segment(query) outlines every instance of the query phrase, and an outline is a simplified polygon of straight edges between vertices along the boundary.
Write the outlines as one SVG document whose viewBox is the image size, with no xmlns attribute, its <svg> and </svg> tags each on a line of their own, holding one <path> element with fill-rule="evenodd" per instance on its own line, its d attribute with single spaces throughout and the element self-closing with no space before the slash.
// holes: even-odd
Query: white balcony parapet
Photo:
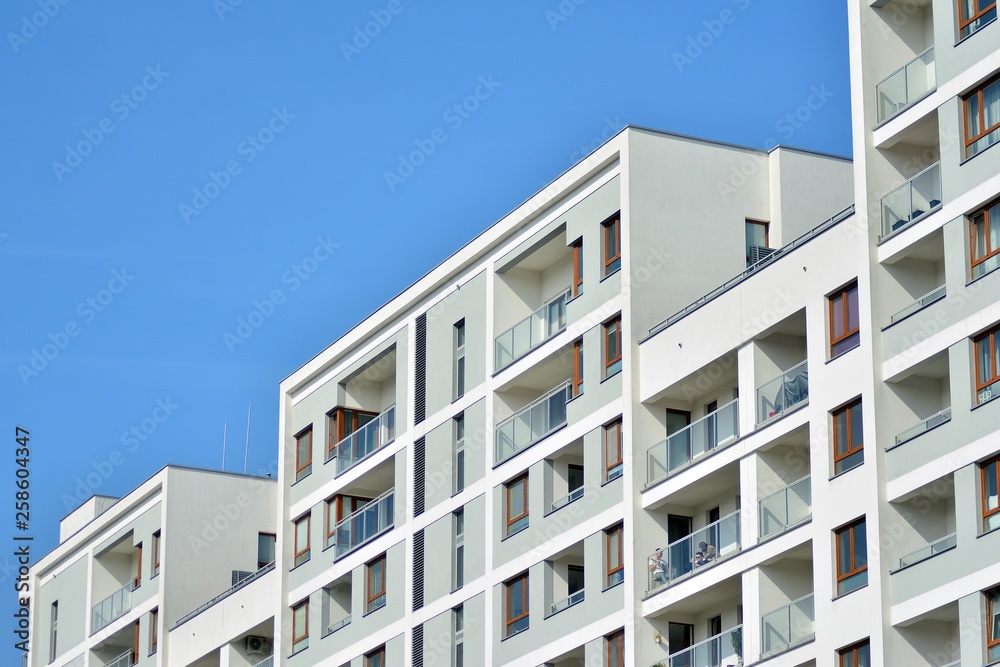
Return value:
<svg viewBox="0 0 1000 667">
<path fill-rule="evenodd" d="M 886 195 L 880 200 L 882 232 L 883 239 L 910 225 L 929 213 L 938 209 L 942 205 L 940 161 L 926 168 Z"/>
<path fill-rule="evenodd" d="M 739 436 L 738 398 L 696 421 L 653 446 L 647 452 L 647 485 L 662 480 L 703 456 L 736 441 Z"/>
<path fill-rule="evenodd" d="M 241 579 L 236 583 L 221 593 L 215 596 L 201 605 L 197 608 L 181 617 L 174 625 L 172 629 L 176 629 L 180 625 L 201 613 L 271 571 L 276 567 L 274 561 L 260 568 L 255 572 Z"/>
<path fill-rule="evenodd" d="M 570 381 L 566 381 L 537 399 L 497 425 L 495 433 L 495 463 L 499 464 L 536 443 L 557 429 L 565 425 L 567 420 L 566 407 L 571 391 Z"/>
<path fill-rule="evenodd" d="M 814 594 L 809 594 L 778 609 L 763 615 L 761 619 L 762 647 L 762 658 L 788 649 L 813 639 L 815 635 L 814 620 Z"/>
<path fill-rule="evenodd" d="M 741 551 L 740 534 L 740 510 L 737 511 L 668 545 L 666 550 L 659 549 L 648 557 L 648 583 L 647 592 L 651 593 L 690 575 L 697 573 L 714 565 Z"/>
<path fill-rule="evenodd" d="M 129 667 L 133 664 L 132 657 L 132 650 L 128 649 L 118 656 L 109 662 L 105 663 L 105 667 Z"/>
<path fill-rule="evenodd" d="M 393 405 L 366 424 L 352 433 L 336 444 L 333 449 L 336 460 L 336 476 L 342 474 L 395 439 L 395 406 Z"/>
<path fill-rule="evenodd" d="M 92 607 L 92 615 L 91 634 L 100 630 L 127 613 L 131 610 L 131 595 L 135 587 L 135 582 L 131 581 L 97 604 Z"/>
<path fill-rule="evenodd" d="M 807 476 L 758 501 L 759 515 L 759 541 L 784 531 L 810 518 L 811 514 L 811 476 Z"/>
<path fill-rule="evenodd" d="M 502 370 L 566 328 L 566 304 L 570 299 L 573 292 L 568 288 L 530 315 L 495 338 L 495 372 Z"/>
<path fill-rule="evenodd" d="M 936 71 L 933 45 L 921 53 L 908 63 L 876 85 L 877 123 L 881 123 L 893 117 L 936 88 Z"/>
<path fill-rule="evenodd" d="M 353 513 L 336 524 L 330 546 L 335 546 L 335 559 L 339 559 L 366 543 L 390 529 L 394 527 L 394 489 L 390 489 L 360 508 Z"/>
<path fill-rule="evenodd" d="M 756 388 L 757 408 L 757 425 L 760 426 L 782 415 L 788 411 L 808 401 L 809 394 L 807 361 L 804 361 Z"/>
<path fill-rule="evenodd" d="M 571 491 L 565 496 L 551 503 L 550 511 L 555 511 L 583 497 L 585 487 L 581 486 Z"/>
<path fill-rule="evenodd" d="M 584 601 L 585 597 L 584 592 L 582 589 L 561 600 L 550 605 L 549 615 L 550 616 Z"/>
<path fill-rule="evenodd" d="M 902 432 L 895 437 L 895 444 L 898 445 L 914 438 L 935 427 L 951 421 L 952 411 L 950 406 L 925 419 L 916 425 Z"/>
<path fill-rule="evenodd" d="M 891 316 L 890 323 L 893 324 L 924 308 L 929 305 L 945 297 L 946 295 L 946 286 L 942 285 L 907 306 Z"/>
<path fill-rule="evenodd" d="M 742 664 L 742 626 L 737 626 L 683 650 L 670 654 L 666 659 L 653 663 L 650 667 L 735 667 Z"/>
<path fill-rule="evenodd" d="M 957 535 L 953 533 L 928 544 L 901 557 L 899 561 L 899 569 L 901 569 L 928 559 L 939 554 L 954 548 L 957 546 Z"/>
</svg>

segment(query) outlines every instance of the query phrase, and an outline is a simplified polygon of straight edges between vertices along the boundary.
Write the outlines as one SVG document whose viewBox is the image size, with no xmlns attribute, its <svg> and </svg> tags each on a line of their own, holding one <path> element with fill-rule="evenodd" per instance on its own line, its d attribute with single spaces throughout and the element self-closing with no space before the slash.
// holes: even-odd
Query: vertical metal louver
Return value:
<svg viewBox="0 0 1000 667">
<path fill-rule="evenodd" d="M 413 498 L 414 516 L 418 516 L 425 512 L 425 483 L 426 479 L 425 474 L 426 457 L 425 452 L 425 438 L 421 437 L 416 440 L 414 444 L 414 473 Z"/>
<path fill-rule="evenodd" d="M 416 320 L 415 347 L 415 362 L 414 423 L 418 424 L 424 421 L 426 414 L 426 347 L 427 319 L 426 314 L 420 314 Z"/>
<path fill-rule="evenodd" d="M 424 663 L 424 629 L 422 624 L 413 628 L 412 633 L 412 651 L 411 660 L 413 667 L 423 667 Z"/>
<path fill-rule="evenodd" d="M 420 530 L 414 533 L 413 544 L 413 574 L 412 578 L 413 592 L 413 610 L 415 611 L 423 607 L 424 603 L 424 531 Z"/>
</svg>

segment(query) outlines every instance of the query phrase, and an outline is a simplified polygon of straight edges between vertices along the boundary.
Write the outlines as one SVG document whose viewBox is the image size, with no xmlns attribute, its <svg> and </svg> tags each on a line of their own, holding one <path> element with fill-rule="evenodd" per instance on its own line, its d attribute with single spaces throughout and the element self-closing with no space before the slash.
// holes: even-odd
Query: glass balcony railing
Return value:
<svg viewBox="0 0 1000 667">
<path fill-rule="evenodd" d="M 882 231 L 883 239 L 940 207 L 942 198 L 941 189 L 940 162 L 928 167 L 883 197 L 880 202 Z"/>
<path fill-rule="evenodd" d="M 585 598 L 584 590 L 581 590 L 574 592 L 564 599 L 550 605 L 549 616 L 555 614 L 579 603 L 583 602 Z"/>
<path fill-rule="evenodd" d="M 127 613 L 131 610 L 131 594 L 135 587 L 134 580 L 130 582 L 97 604 L 92 607 L 92 617 L 91 634 L 100 630 Z"/>
<path fill-rule="evenodd" d="M 930 558 L 938 554 L 957 547 L 957 535 L 953 533 L 909 553 L 900 558 L 899 565 L 899 569 L 906 567 Z"/>
<path fill-rule="evenodd" d="M 647 452 L 647 485 L 665 478 L 704 455 L 735 441 L 739 437 L 738 400 L 734 400 L 670 436 L 665 440 L 651 447 Z"/>
<path fill-rule="evenodd" d="M 334 448 L 334 456 L 337 461 L 337 475 L 341 474 L 395 439 L 395 407 L 391 406 L 375 418 L 337 443 Z"/>
<path fill-rule="evenodd" d="M 648 593 L 669 585 L 678 580 L 707 568 L 739 552 L 741 548 L 740 535 L 740 511 L 737 511 L 669 545 L 666 550 L 658 549 L 648 557 Z"/>
<path fill-rule="evenodd" d="M 495 371 L 499 371 L 525 355 L 566 328 L 566 304 L 572 296 L 572 291 L 568 288 L 526 318 L 495 338 Z"/>
<path fill-rule="evenodd" d="M 807 476 L 758 501 L 759 503 L 759 539 L 763 540 L 770 536 L 781 532 L 805 520 L 811 516 L 811 477 Z"/>
<path fill-rule="evenodd" d="M 329 625 L 327 629 L 326 634 L 331 634 L 349 625 L 352 621 L 351 615 L 348 615 L 343 618 Z"/>
<path fill-rule="evenodd" d="M 881 123 L 896 115 L 929 92 L 936 88 L 936 74 L 934 48 L 930 47 L 908 63 L 885 79 L 876 86 L 877 122 Z"/>
<path fill-rule="evenodd" d="M 895 437 L 895 444 L 898 445 L 916 437 L 929 430 L 939 425 L 946 423 L 951 420 L 951 408 L 948 407 L 922 421 L 918 424 L 902 432 Z"/>
<path fill-rule="evenodd" d="M 583 497 L 584 493 L 584 487 L 581 486 L 571 491 L 565 496 L 551 503 L 550 511 L 555 511 Z"/>
<path fill-rule="evenodd" d="M 895 323 L 937 301 L 946 296 L 946 286 L 942 285 L 910 304 L 906 307 L 891 316 L 890 323 Z"/>
<path fill-rule="evenodd" d="M 783 607 L 762 616 L 761 622 L 762 644 L 762 658 L 770 655 L 791 648 L 814 638 L 814 594 L 809 594 Z"/>
<path fill-rule="evenodd" d="M 336 524 L 334 530 L 332 546 L 335 546 L 335 558 L 340 558 L 344 556 L 388 530 L 394 526 L 394 489 L 390 489 Z"/>
<path fill-rule="evenodd" d="M 757 405 L 757 425 L 761 425 L 808 401 L 809 394 L 807 361 L 804 361 L 779 376 L 759 386 L 756 391 Z"/>
<path fill-rule="evenodd" d="M 254 667 L 273 667 L 274 663 L 274 656 L 270 656 L 252 666 Z"/>
<path fill-rule="evenodd" d="M 742 663 L 742 626 L 737 626 L 683 650 L 671 654 L 664 660 L 653 663 L 651 667 L 726 667 Z"/>
<path fill-rule="evenodd" d="M 107 663 L 105 663 L 105 667 L 131 667 L 134 663 L 132 659 L 132 650 L 128 649 L 118 656 Z"/>
<path fill-rule="evenodd" d="M 495 463 L 499 464 L 539 441 L 557 429 L 565 425 L 567 420 L 566 405 L 571 396 L 570 382 L 567 381 L 537 399 L 497 425 L 495 436 Z"/>
</svg>

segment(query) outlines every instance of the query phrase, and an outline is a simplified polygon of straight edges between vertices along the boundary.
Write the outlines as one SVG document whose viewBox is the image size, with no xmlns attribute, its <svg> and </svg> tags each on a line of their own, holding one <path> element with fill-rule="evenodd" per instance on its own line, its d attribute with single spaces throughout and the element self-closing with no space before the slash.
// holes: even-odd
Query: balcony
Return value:
<svg viewBox="0 0 1000 667">
<path fill-rule="evenodd" d="M 336 524 L 334 531 L 335 560 L 341 558 L 390 529 L 394 527 L 394 489 L 390 489 Z"/>
<path fill-rule="evenodd" d="M 132 650 L 128 649 L 118 656 L 109 662 L 105 663 L 105 667 L 131 667 L 134 663 L 132 659 Z"/>
<path fill-rule="evenodd" d="M 260 578 L 275 568 L 275 563 L 272 562 L 260 568 L 255 572 L 241 579 L 234 585 L 204 603 L 194 610 L 181 617 L 174 625 L 175 628 L 185 622 L 196 616 L 241 589 Z"/>
<path fill-rule="evenodd" d="M 269 656 L 252 666 L 254 667 L 273 667 L 274 663 L 274 656 Z"/>
<path fill-rule="evenodd" d="M 914 438 L 935 427 L 946 423 L 951 420 L 951 408 L 948 407 L 931 416 L 912 427 L 895 436 L 895 444 L 898 445 Z"/>
<path fill-rule="evenodd" d="M 761 617 L 762 649 L 762 657 L 766 657 L 812 640 L 814 636 L 814 597 L 812 593 L 783 607 L 766 614 Z"/>
<path fill-rule="evenodd" d="M 892 315 L 890 319 L 890 324 L 893 324 L 901 320 L 933 303 L 942 299 L 946 296 L 946 286 L 942 285 L 912 303 L 898 312 Z"/>
<path fill-rule="evenodd" d="M 548 617 L 569 608 L 584 601 L 585 597 L 585 591 L 581 589 L 571 594 L 567 597 L 550 605 Z"/>
<path fill-rule="evenodd" d="M 735 441 L 739 436 L 738 409 L 738 400 L 734 400 L 715 411 L 694 422 L 647 450 L 647 485 L 654 483 L 667 477 L 705 455 Z"/>
<path fill-rule="evenodd" d="M 131 594 L 135 587 L 134 580 L 130 582 L 103 600 L 92 608 L 92 617 L 91 634 L 99 631 L 131 610 Z"/>
<path fill-rule="evenodd" d="M 881 123 L 895 116 L 936 88 L 936 77 L 934 51 L 933 45 L 904 66 L 876 85 L 877 123 Z"/>
<path fill-rule="evenodd" d="M 664 660 L 653 663 L 651 667 L 734 667 L 742 662 L 742 626 L 737 626 L 683 650 L 671 654 Z"/>
<path fill-rule="evenodd" d="M 885 238 L 913 223 L 941 206 L 941 188 L 940 161 L 928 167 L 881 199 L 881 212 L 882 238 Z"/>
<path fill-rule="evenodd" d="M 350 613 L 348 615 L 336 622 L 328 626 L 325 636 L 333 633 L 351 624 L 352 619 Z"/>
<path fill-rule="evenodd" d="M 803 361 L 779 376 L 761 385 L 756 389 L 757 411 L 757 423 L 758 427 L 807 402 L 809 395 L 807 362 Z"/>
<path fill-rule="evenodd" d="M 759 540 L 763 540 L 771 536 L 782 532 L 810 518 L 811 514 L 811 477 L 807 476 L 762 499 L 758 502 L 759 512 Z"/>
<path fill-rule="evenodd" d="M 656 551 L 648 557 L 648 583 L 647 592 L 650 593 L 712 566 L 741 551 L 740 536 L 740 511 L 737 511 L 668 545 L 665 555 L 661 549 Z"/>
<path fill-rule="evenodd" d="M 551 503 L 550 512 L 553 512 L 564 507 L 577 500 L 583 497 L 585 487 L 580 486 L 561 498 Z"/>
<path fill-rule="evenodd" d="M 900 558 L 898 570 L 928 559 L 934 556 L 954 548 L 957 546 L 957 535 L 953 533 L 909 553 Z"/>
<path fill-rule="evenodd" d="M 533 445 L 554 431 L 564 426 L 567 420 L 566 405 L 571 396 L 570 381 L 566 381 L 540 397 L 497 425 L 495 437 L 495 463 L 499 464 L 525 449 Z"/>
<path fill-rule="evenodd" d="M 567 288 L 557 296 L 527 317 L 495 338 L 495 372 L 498 372 L 524 356 L 566 328 L 566 304 L 573 293 Z"/>
<path fill-rule="evenodd" d="M 337 467 L 336 475 L 339 476 L 384 446 L 392 442 L 395 437 L 395 406 L 392 406 L 360 428 L 353 432 L 335 445 L 333 449 Z"/>
</svg>

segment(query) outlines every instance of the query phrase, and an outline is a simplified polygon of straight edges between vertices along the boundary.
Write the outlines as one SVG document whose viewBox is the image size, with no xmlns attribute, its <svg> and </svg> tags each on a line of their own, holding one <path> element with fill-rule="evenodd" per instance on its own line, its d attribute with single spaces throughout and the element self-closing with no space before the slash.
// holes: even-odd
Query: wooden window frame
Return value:
<svg viewBox="0 0 1000 667">
<path fill-rule="evenodd" d="M 601 223 L 602 231 L 602 253 L 604 265 L 604 278 L 620 270 L 621 250 L 621 217 L 620 211 Z M 609 234 L 615 245 L 615 255 L 609 256 Z M 618 262 L 618 268 L 611 268 L 616 261 Z"/>
<path fill-rule="evenodd" d="M 142 572 L 143 550 L 143 543 L 141 542 L 136 546 L 137 556 L 137 568 L 136 575 L 133 582 L 133 588 L 136 589 L 140 587 L 142 582 Z"/>
<path fill-rule="evenodd" d="M 293 654 L 296 653 L 295 645 L 300 642 L 309 638 L 309 600 L 307 599 L 300 602 L 292 607 L 292 648 Z M 295 616 L 299 609 L 304 609 L 304 634 L 297 636 L 295 634 Z M 299 650 L 304 650 L 304 648 Z"/>
<path fill-rule="evenodd" d="M 853 656 L 853 665 L 859 665 L 858 652 L 861 648 L 868 646 L 870 649 L 870 643 L 869 638 L 849 646 L 838 650 L 838 667 L 844 667 L 845 663 L 844 658 L 848 656 Z"/>
<path fill-rule="evenodd" d="M 573 343 L 573 369 L 572 392 L 572 397 L 576 397 L 582 394 L 584 390 L 583 347 L 583 340 L 579 339 Z"/>
<path fill-rule="evenodd" d="M 624 537 L 623 524 L 620 523 L 604 531 L 605 543 L 605 588 L 612 587 L 612 576 L 619 572 L 623 572 L 624 568 L 624 562 L 623 541 Z M 611 536 L 617 532 L 618 540 L 618 552 L 617 557 L 618 565 L 612 568 Z M 624 582 L 624 574 L 620 583 Z"/>
<path fill-rule="evenodd" d="M 981 0 L 975 0 L 977 5 L 978 10 L 973 17 L 967 17 L 963 16 L 964 13 L 963 0 L 957 0 L 958 9 L 959 39 L 964 39 L 974 33 L 973 31 L 964 36 L 963 33 L 967 27 L 984 17 L 991 9 L 995 9 L 997 5 L 996 1 L 994 0 L 984 9 L 979 7 Z"/>
<path fill-rule="evenodd" d="M 978 209 L 969 215 L 970 270 L 973 270 L 979 265 L 995 257 L 1000 254 L 1000 247 L 994 248 L 990 248 L 990 242 L 991 236 L 990 231 L 992 223 L 990 212 L 992 208 L 1000 207 L 1000 199 L 991 202 Z M 986 252 L 979 258 L 975 257 L 976 247 L 976 218 L 982 215 L 985 227 L 985 234 L 984 236 L 987 247 Z M 999 219 L 996 224 L 1000 224 Z M 976 277 L 973 273 L 972 278 Z"/>
<path fill-rule="evenodd" d="M 380 413 L 342 406 L 338 406 L 326 413 L 327 423 L 327 462 L 333 458 L 336 445 L 352 433 L 359 429 L 358 423 L 360 416 L 369 416 L 374 419 Z M 350 430 L 345 429 L 346 412 L 351 412 L 351 426 Z"/>
<path fill-rule="evenodd" d="M 385 606 L 385 602 L 376 607 L 371 606 L 380 598 L 387 596 L 386 587 L 386 554 L 384 554 L 366 563 L 365 590 L 366 599 L 365 614 L 371 613 Z M 372 571 L 377 565 L 381 565 L 380 572 L 380 577 L 378 592 L 372 596 Z"/>
<path fill-rule="evenodd" d="M 829 344 L 831 359 L 844 354 L 860 345 L 860 293 L 857 280 L 855 280 L 827 296 L 829 317 Z M 847 329 L 850 320 L 849 311 L 849 294 L 852 290 L 858 293 L 858 327 L 852 330 Z M 838 337 L 834 335 L 835 313 L 835 303 L 837 299 L 841 299 L 844 334 Z M 858 345 L 839 352 L 834 352 L 835 346 L 857 334 L 858 336 Z"/>
<path fill-rule="evenodd" d="M 764 226 L 765 247 L 770 248 L 769 231 L 770 223 L 767 221 L 763 221 L 751 219 L 745 219 L 745 234 L 746 232 L 746 226 L 753 225 Z M 746 262 L 748 267 L 750 264 L 749 248 L 751 247 L 747 244 L 747 251 Z"/>
<path fill-rule="evenodd" d="M 606 322 L 603 326 L 603 337 L 604 369 L 605 377 L 610 377 L 611 375 L 621 371 L 609 371 L 614 364 L 622 361 L 622 323 L 620 315 Z M 609 358 L 608 353 L 609 341 L 613 335 L 616 339 L 617 356 L 613 358 Z"/>
<path fill-rule="evenodd" d="M 524 572 L 504 582 L 504 598 L 505 602 L 504 615 L 504 638 L 512 636 L 511 630 L 511 626 L 526 618 L 529 618 L 530 613 L 529 606 L 529 581 L 528 572 Z M 523 613 L 515 617 L 511 617 L 511 592 L 514 586 L 518 581 L 523 581 L 522 592 L 522 605 Z"/>
<path fill-rule="evenodd" d="M 989 661 L 996 659 L 989 655 L 993 649 L 1000 646 L 1000 635 L 991 639 L 994 615 L 997 611 L 994 607 L 994 598 L 1000 599 L 1000 587 L 984 592 L 985 600 L 985 619 L 984 621 L 986 649 L 988 664 L 993 664 Z"/>
<path fill-rule="evenodd" d="M 970 155 L 969 151 L 971 146 L 986 136 L 1000 128 L 1000 119 L 996 124 L 978 131 L 974 136 L 970 136 L 968 105 L 975 98 L 979 113 L 979 119 L 981 124 L 985 122 L 984 105 L 984 90 L 994 85 L 1000 85 L 1000 76 L 995 76 L 985 82 L 962 98 L 962 118 L 964 129 L 965 151 L 964 158 L 968 159 L 980 153 L 984 148 Z"/>
<path fill-rule="evenodd" d="M 133 636 L 133 643 L 131 653 L 131 664 L 134 665 L 138 664 L 139 658 L 140 630 L 140 620 L 136 620 L 133 625 L 134 629 Z"/>
<path fill-rule="evenodd" d="M 385 652 L 385 644 L 375 650 L 365 654 L 365 667 L 371 667 L 375 664 L 373 661 L 376 657 L 380 661 L 377 663 L 378 667 L 385 667 L 386 663 Z"/>
<path fill-rule="evenodd" d="M 834 541 L 836 570 L 837 596 L 844 595 L 839 592 L 840 582 L 868 570 L 867 558 L 864 565 L 857 567 L 854 562 L 855 552 L 855 530 L 863 524 L 866 531 L 866 517 L 862 517 L 833 531 L 836 539 Z M 840 550 L 840 535 L 845 532 L 849 532 L 849 550 L 852 569 L 848 572 L 841 574 Z"/>
<path fill-rule="evenodd" d="M 572 297 L 576 297 L 583 293 L 584 278 L 583 273 L 583 239 L 581 238 L 571 244 L 573 261 L 573 272 Z"/>
<path fill-rule="evenodd" d="M 298 566 L 307 562 L 311 559 L 311 513 L 308 513 L 293 521 L 293 569 Z M 306 544 L 304 548 L 300 549 L 299 540 L 299 526 L 304 521 L 306 525 Z M 296 564 L 299 557 L 304 554 L 308 557 L 300 563 Z"/>
<path fill-rule="evenodd" d="M 313 439 L 312 441 L 313 430 L 312 423 L 294 436 L 295 448 L 295 480 L 296 482 L 308 475 L 311 474 L 312 461 Z M 304 462 L 300 460 L 300 446 L 303 438 L 308 438 L 308 443 L 307 447 L 308 459 Z"/>
<path fill-rule="evenodd" d="M 511 526 L 522 519 L 529 517 L 528 494 L 528 473 L 526 472 L 504 484 L 505 514 L 505 536 L 511 536 Z M 523 482 L 522 487 L 522 494 L 523 512 L 519 515 L 515 516 L 511 516 L 511 488 L 520 482 Z"/>
<path fill-rule="evenodd" d="M 621 629 L 605 637 L 606 655 L 606 662 L 609 667 L 624 667 L 624 629 Z M 617 653 L 620 660 L 616 663 L 612 663 L 612 647 L 617 645 Z"/>
<path fill-rule="evenodd" d="M 150 611 L 150 642 L 149 655 L 152 655 L 156 653 L 158 648 L 158 607 Z"/>
<path fill-rule="evenodd" d="M 855 454 L 864 450 L 864 441 L 863 431 L 859 428 L 858 437 L 860 441 L 856 447 L 854 446 L 855 434 L 852 422 L 852 408 L 861 405 L 862 400 L 860 397 L 847 404 L 831 412 L 832 419 L 834 466 L 837 475 L 836 468 L 837 464 Z M 846 414 L 846 432 L 847 451 L 842 454 L 837 454 L 837 444 L 839 440 L 838 423 L 837 417 L 841 414 Z"/>
<path fill-rule="evenodd" d="M 997 508 L 991 509 L 987 509 L 987 472 L 991 467 L 994 469 L 998 487 L 1000 487 L 1000 454 L 980 464 L 980 490 L 982 530 L 985 532 L 989 530 L 988 523 L 990 518 L 995 515 L 1000 514 L 1000 504 Z"/>
<path fill-rule="evenodd" d="M 973 338 L 973 361 L 976 391 L 977 394 L 984 389 L 1000 380 L 1000 368 L 997 363 L 998 341 L 1000 338 L 1000 325 Z M 988 352 L 990 364 L 990 371 L 991 375 L 985 378 L 981 377 L 980 374 L 978 350 L 980 341 L 988 338 Z"/>
<path fill-rule="evenodd" d="M 160 560 L 161 542 L 161 531 L 157 530 L 152 534 L 152 562 L 150 579 L 155 578 L 159 573 L 161 564 Z"/>
<path fill-rule="evenodd" d="M 623 464 L 623 443 L 622 420 L 623 419 L 619 418 L 603 426 L 603 437 L 605 464 L 605 481 L 610 480 L 610 473 L 613 468 Z M 617 432 L 616 442 L 617 460 L 612 461 L 609 455 L 609 443 L 612 431 Z"/>
</svg>

